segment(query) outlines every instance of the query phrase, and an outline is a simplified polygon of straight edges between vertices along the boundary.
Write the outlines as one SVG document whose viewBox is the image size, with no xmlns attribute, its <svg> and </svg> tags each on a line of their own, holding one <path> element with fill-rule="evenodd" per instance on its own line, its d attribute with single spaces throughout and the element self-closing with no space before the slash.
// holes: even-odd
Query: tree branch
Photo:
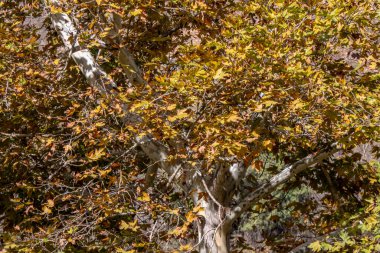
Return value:
<svg viewBox="0 0 380 253">
<path fill-rule="evenodd" d="M 229 205 L 235 192 L 246 172 L 246 168 L 242 162 L 225 161 L 227 162 L 225 164 L 222 162 L 218 171 L 216 177 L 214 184 L 214 191 L 215 195 L 219 200 L 225 206 Z"/>
<path fill-rule="evenodd" d="M 118 59 L 119 63 L 122 67 L 126 73 L 131 82 L 136 82 L 140 84 L 144 84 L 146 83 L 142 76 L 141 72 L 136 63 L 132 55 L 129 51 L 126 46 L 124 46 L 119 49 Z M 121 39 L 119 35 L 119 31 L 122 27 L 122 20 L 120 15 L 114 12 L 112 14 L 112 21 L 114 25 L 114 28 L 110 31 L 110 35 L 120 44 L 122 43 Z"/>
<path fill-rule="evenodd" d="M 247 196 L 235 207 L 231 211 L 228 218 L 232 221 L 236 220 L 242 213 L 246 211 L 251 207 L 254 202 L 262 198 L 268 194 L 272 192 L 279 186 L 295 176 L 299 173 L 305 170 L 318 164 L 322 163 L 322 161 L 328 158 L 338 151 L 335 147 L 332 150 L 319 152 L 308 156 L 291 165 L 285 167 L 281 172 L 274 176 L 268 181 L 264 183 L 260 186 L 254 191 Z"/>
<path fill-rule="evenodd" d="M 71 52 L 71 56 L 80 69 L 83 74 L 90 85 L 98 89 L 103 95 L 113 95 L 117 94 L 116 86 L 113 81 L 98 64 L 88 49 L 80 47 L 78 41 L 74 38 L 78 38 L 78 32 L 69 16 L 65 13 L 51 13 L 51 20 L 54 27 L 62 40 L 66 50 Z M 135 137 L 135 141 L 142 149 L 147 156 L 151 159 L 153 163 L 157 163 L 166 171 L 169 176 L 176 171 L 177 165 L 167 161 L 167 151 L 164 145 L 147 136 L 142 137 Z M 51 0 L 50 3 L 58 8 L 60 4 L 59 0 Z M 126 106 L 122 106 L 126 115 L 133 117 L 128 111 Z M 149 171 L 149 176 L 154 178 L 155 171 Z M 46 7 L 50 7 L 47 4 Z"/>
<path fill-rule="evenodd" d="M 334 231 L 327 234 L 315 237 L 308 240 L 290 251 L 289 253 L 303 253 L 310 252 L 310 250 L 308 247 L 310 244 L 316 241 L 328 239 L 330 237 L 334 237 L 338 236 L 342 229 L 338 229 Z M 344 232 L 344 229 L 343 230 Z"/>
</svg>

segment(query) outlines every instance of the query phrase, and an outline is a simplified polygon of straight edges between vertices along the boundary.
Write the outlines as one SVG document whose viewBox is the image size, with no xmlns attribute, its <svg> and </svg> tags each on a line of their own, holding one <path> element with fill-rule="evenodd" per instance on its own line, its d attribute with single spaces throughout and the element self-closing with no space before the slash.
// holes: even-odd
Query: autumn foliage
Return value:
<svg viewBox="0 0 380 253">
<path fill-rule="evenodd" d="M 183 0 L 9 1 L 0 1 L 0 252 L 219 252 L 244 252 L 269 252 L 288 252 L 300 245 L 315 251 L 338 252 L 372 252 L 379 251 L 379 210 L 376 197 L 379 192 L 380 81 L 379 20 L 379 2 L 374 0 L 358 1 L 293 1 Z M 258 231 L 270 225 L 260 222 L 263 218 L 273 225 L 281 226 L 281 234 L 262 233 L 263 243 L 254 243 L 241 231 L 243 227 Z M 83 62 L 76 61 L 75 54 L 85 52 L 94 57 L 96 76 L 88 78 Z M 67 17 L 76 29 L 66 41 L 58 29 L 59 17 Z"/>
</svg>

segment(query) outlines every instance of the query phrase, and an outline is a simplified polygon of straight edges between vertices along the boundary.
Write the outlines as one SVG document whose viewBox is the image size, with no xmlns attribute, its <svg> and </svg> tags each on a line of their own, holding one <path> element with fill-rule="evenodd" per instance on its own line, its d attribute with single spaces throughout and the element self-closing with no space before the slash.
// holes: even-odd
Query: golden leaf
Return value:
<svg viewBox="0 0 380 253">
<path fill-rule="evenodd" d="M 272 150 L 273 144 L 271 140 L 266 140 L 263 142 L 263 146 L 266 148 L 268 149 L 266 150 Z"/>
<path fill-rule="evenodd" d="M 132 11 L 129 13 L 133 16 L 137 16 L 141 14 L 142 12 L 142 10 L 140 9 L 136 9 Z"/>
<path fill-rule="evenodd" d="M 178 115 L 173 116 L 169 116 L 168 119 L 170 122 L 174 122 L 176 120 L 185 118 L 189 116 L 189 114 L 185 112 L 186 109 L 182 110 L 179 110 L 177 114 Z"/>
<path fill-rule="evenodd" d="M 182 251 L 188 251 L 192 249 L 192 246 L 189 244 L 185 244 L 187 245 L 181 245 L 179 249 Z"/>
<path fill-rule="evenodd" d="M 134 222 L 130 222 L 126 223 L 125 221 L 121 221 L 119 228 L 122 230 L 131 230 L 135 232 L 138 230 L 139 226 L 137 224 L 137 220 L 132 221 Z"/>
<path fill-rule="evenodd" d="M 176 108 L 176 104 L 173 104 L 166 107 L 166 109 L 170 111 L 174 110 Z"/>
<path fill-rule="evenodd" d="M 100 159 L 101 157 L 105 155 L 105 153 L 104 148 L 99 148 L 101 149 L 97 149 L 87 154 L 87 157 L 91 160 L 95 161 Z"/>
<path fill-rule="evenodd" d="M 318 241 L 311 243 L 308 247 L 314 251 L 314 252 L 318 252 L 321 251 L 322 248 L 320 242 Z"/>
<path fill-rule="evenodd" d="M 214 75 L 213 79 L 220 80 L 218 79 L 223 79 L 223 78 L 228 76 L 228 74 L 223 71 L 223 68 L 221 68 L 217 70 L 215 75 Z"/>
<path fill-rule="evenodd" d="M 236 114 L 237 113 L 233 113 L 231 114 L 227 117 L 226 122 L 239 122 L 237 121 L 241 120 L 243 119 Z"/>
<path fill-rule="evenodd" d="M 50 208 L 46 206 L 45 205 L 42 209 L 44 214 L 51 214 L 52 212 Z"/>
<path fill-rule="evenodd" d="M 54 207 L 54 200 L 50 199 L 47 201 L 48 208 L 49 207 Z"/>
<path fill-rule="evenodd" d="M 138 197 L 137 199 L 144 202 L 149 202 L 151 200 L 149 195 L 147 194 L 149 193 L 144 192 L 143 191 L 142 196 Z"/>
</svg>

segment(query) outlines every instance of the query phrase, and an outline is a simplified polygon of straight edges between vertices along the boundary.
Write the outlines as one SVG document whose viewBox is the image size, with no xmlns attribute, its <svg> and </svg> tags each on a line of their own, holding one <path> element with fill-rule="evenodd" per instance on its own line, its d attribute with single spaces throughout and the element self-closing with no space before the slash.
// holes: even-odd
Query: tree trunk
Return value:
<svg viewBox="0 0 380 253">
<path fill-rule="evenodd" d="M 230 244 L 229 242 L 230 238 L 231 227 L 232 223 L 225 219 L 225 215 L 223 210 L 214 204 L 206 204 L 204 210 L 204 221 L 198 224 L 199 228 L 199 242 L 200 240 L 199 249 L 199 253 L 228 253 Z"/>
</svg>

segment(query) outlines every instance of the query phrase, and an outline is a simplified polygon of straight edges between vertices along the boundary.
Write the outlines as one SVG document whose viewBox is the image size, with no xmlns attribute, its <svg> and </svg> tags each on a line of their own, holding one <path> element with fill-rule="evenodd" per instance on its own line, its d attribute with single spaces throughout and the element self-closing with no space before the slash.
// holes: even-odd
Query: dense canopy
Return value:
<svg viewBox="0 0 380 253">
<path fill-rule="evenodd" d="M 331 252 L 372 252 L 380 250 L 378 222 L 380 217 L 376 197 L 379 193 L 380 77 L 380 21 L 379 2 L 374 0 L 323 1 L 165 0 L 74 0 L 14 1 L 0 1 L 0 250 L 7 252 L 241 252 L 298 252 L 304 249 Z"/>
</svg>

